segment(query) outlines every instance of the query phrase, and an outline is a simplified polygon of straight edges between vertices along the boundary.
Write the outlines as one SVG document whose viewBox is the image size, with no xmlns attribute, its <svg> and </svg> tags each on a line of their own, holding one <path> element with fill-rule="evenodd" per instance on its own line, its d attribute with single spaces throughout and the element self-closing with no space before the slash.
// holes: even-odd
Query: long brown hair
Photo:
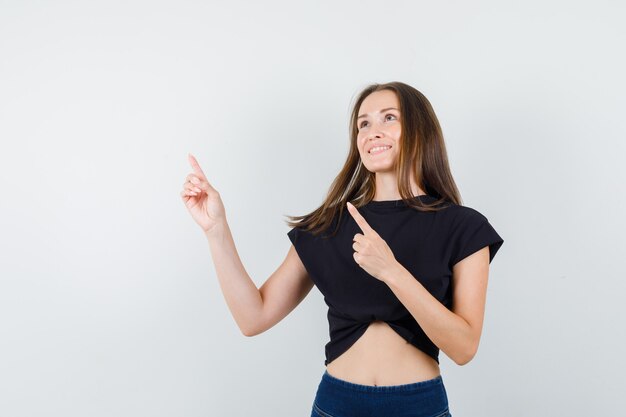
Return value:
<svg viewBox="0 0 626 417">
<path fill-rule="evenodd" d="M 446 203 L 462 204 L 459 192 L 450 170 L 446 149 L 441 127 L 430 102 L 421 92 L 409 85 L 398 81 L 381 84 L 374 83 L 362 90 L 353 107 L 350 120 L 350 149 L 343 167 L 333 182 L 322 205 L 309 214 L 298 216 L 288 216 L 291 220 L 286 222 L 291 227 L 298 227 L 317 235 L 329 227 L 336 215 L 342 216 L 348 200 L 358 208 L 372 200 L 375 195 L 375 173 L 368 171 L 362 163 L 357 146 L 358 129 L 357 124 L 358 112 L 364 99 L 373 92 L 384 90 L 390 90 L 396 93 L 400 104 L 401 135 L 399 140 L 401 144 L 396 169 L 399 192 L 404 203 L 419 211 L 437 211 L 444 207 Z M 415 181 L 428 194 L 438 199 L 428 204 L 414 197 L 410 185 L 411 174 Z M 335 233 L 339 225 L 337 221 Z"/>
</svg>

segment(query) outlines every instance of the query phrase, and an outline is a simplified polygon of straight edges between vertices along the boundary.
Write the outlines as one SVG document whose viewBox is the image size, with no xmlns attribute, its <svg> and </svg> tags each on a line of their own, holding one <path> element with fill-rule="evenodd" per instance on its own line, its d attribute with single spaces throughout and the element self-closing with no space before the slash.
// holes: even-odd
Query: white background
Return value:
<svg viewBox="0 0 626 417">
<path fill-rule="evenodd" d="M 348 150 L 348 117 L 356 94 L 370 82 L 404 81 L 424 93 L 432 103 L 443 128 L 452 170 L 465 204 L 483 213 L 506 241 L 491 266 L 485 322 L 478 355 L 462 368 L 440 353 L 441 368 L 454 417 L 617 415 L 624 407 L 624 285 L 625 132 L 625 7 L 622 2 L 544 1 L 388 1 L 302 2 L 108 1 L 0 1 L 0 416 L 306 416 L 324 369 L 324 344 L 329 340 L 325 305 L 317 288 L 286 319 L 256 338 L 241 335 L 221 294 L 206 238 L 187 212 L 179 194 L 190 168 L 186 153 L 194 154 L 223 198 L 239 254 L 250 276 L 259 287 L 281 263 L 289 249 L 285 214 L 305 214 L 318 206 L 343 163 Z"/>
</svg>

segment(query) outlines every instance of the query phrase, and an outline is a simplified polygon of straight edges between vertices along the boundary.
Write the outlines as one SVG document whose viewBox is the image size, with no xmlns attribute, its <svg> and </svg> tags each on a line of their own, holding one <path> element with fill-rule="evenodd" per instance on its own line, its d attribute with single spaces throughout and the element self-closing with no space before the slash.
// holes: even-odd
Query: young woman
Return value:
<svg viewBox="0 0 626 417">
<path fill-rule="evenodd" d="M 476 354 L 482 330 L 489 265 L 504 241 L 479 211 L 463 205 L 449 167 L 445 145 L 440 125 L 429 101 L 415 88 L 400 82 L 368 85 L 358 96 L 350 120 L 350 150 L 344 166 L 332 185 L 322 205 L 308 215 L 291 217 L 289 236 L 292 244 L 284 261 L 259 289 L 248 276 L 238 256 L 219 194 L 210 184 L 195 159 L 190 155 L 193 172 L 187 176 L 181 196 L 192 216 L 207 236 L 220 285 L 230 310 L 245 336 L 257 335 L 277 324 L 301 302 L 315 285 L 323 295 L 327 305 L 330 340 L 325 346 L 326 365 L 312 405 L 311 415 L 324 417 L 385 416 L 443 417 L 452 415 L 439 366 L 439 349 L 460 366 L 468 363 Z"/>
</svg>

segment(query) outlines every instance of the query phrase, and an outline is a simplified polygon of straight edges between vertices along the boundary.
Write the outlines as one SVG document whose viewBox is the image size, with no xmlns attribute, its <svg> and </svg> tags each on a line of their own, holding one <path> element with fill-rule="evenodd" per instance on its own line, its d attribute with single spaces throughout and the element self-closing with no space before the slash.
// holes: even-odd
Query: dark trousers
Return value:
<svg viewBox="0 0 626 417">
<path fill-rule="evenodd" d="M 433 379 L 408 384 L 385 386 L 374 386 L 357 384 L 334 377 L 325 371 L 319 384 L 312 408 L 311 417 L 452 417 L 449 410 L 447 395 L 441 374 Z"/>
</svg>

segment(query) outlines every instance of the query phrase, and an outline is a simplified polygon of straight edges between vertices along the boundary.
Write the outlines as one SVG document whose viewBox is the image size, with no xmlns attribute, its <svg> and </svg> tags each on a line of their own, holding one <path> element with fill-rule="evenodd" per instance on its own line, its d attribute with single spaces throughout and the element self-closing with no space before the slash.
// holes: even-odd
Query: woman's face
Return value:
<svg viewBox="0 0 626 417">
<path fill-rule="evenodd" d="M 382 90 L 373 93 L 366 97 L 359 110 L 357 124 L 358 133 L 357 138 L 357 146 L 364 165 L 371 172 L 377 172 L 392 171 L 399 152 L 401 129 L 399 102 L 395 92 L 388 90 Z"/>
</svg>

